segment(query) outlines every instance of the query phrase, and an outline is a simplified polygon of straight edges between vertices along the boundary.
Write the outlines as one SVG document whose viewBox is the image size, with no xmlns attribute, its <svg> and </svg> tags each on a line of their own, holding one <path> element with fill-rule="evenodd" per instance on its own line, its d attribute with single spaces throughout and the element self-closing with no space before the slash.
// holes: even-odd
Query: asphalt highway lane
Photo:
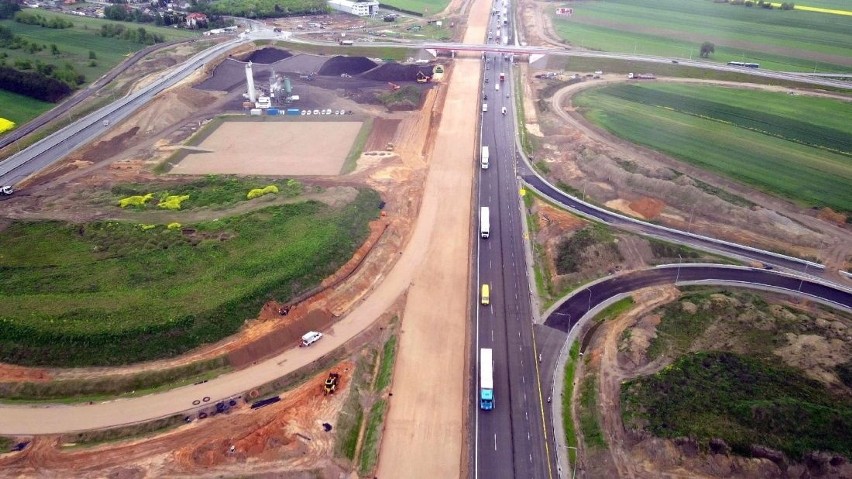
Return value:
<svg viewBox="0 0 852 479">
<path fill-rule="evenodd" d="M 543 409 L 544 396 L 540 392 L 537 355 L 534 345 L 533 324 L 519 201 L 519 185 L 515 165 L 515 145 L 513 100 L 511 89 L 511 63 L 501 54 L 486 54 L 482 103 L 487 104 L 487 111 L 482 112 L 482 146 L 488 146 L 490 153 L 489 169 L 480 169 L 478 207 L 489 206 L 491 227 L 490 238 L 478 240 L 478 294 L 482 284 L 489 284 L 492 293 L 489 306 L 478 305 L 477 347 L 494 349 L 494 385 L 495 409 L 483 412 L 478 405 L 479 383 L 477 374 L 473 391 L 478 397 L 475 405 L 477 442 L 475 476 L 485 478 L 551 478 L 553 462 L 548 451 Z M 500 26 L 496 16 L 492 16 L 490 32 L 501 31 L 501 39 L 507 35 L 506 27 Z M 503 71 L 506 81 L 500 82 L 499 75 Z"/>
</svg>

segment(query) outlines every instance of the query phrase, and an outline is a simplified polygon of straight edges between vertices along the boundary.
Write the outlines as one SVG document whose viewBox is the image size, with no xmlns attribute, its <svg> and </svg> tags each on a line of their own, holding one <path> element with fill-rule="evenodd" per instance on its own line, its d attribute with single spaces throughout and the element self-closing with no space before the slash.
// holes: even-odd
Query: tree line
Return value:
<svg viewBox="0 0 852 479">
<path fill-rule="evenodd" d="M 43 73 L 39 71 L 22 71 L 6 66 L 0 66 L 0 89 L 5 90 L 40 100 L 54 103 L 60 100 L 72 92 L 72 88 L 66 83 Z M 54 65 L 49 65 L 41 64 L 55 72 L 57 70 L 61 71 L 66 69 L 56 69 Z"/>
</svg>

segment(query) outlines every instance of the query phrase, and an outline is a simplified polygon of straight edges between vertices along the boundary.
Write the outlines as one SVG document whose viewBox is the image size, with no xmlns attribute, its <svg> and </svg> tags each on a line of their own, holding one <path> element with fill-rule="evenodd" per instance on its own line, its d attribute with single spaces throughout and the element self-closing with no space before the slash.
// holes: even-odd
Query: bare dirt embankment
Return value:
<svg viewBox="0 0 852 479">
<path fill-rule="evenodd" d="M 72 448 L 76 436 L 39 436 L 23 452 L 0 457 L 3 476 L 38 477 L 48 472 L 58 477 L 98 478 L 215 477 L 288 472 L 286 477 L 305 477 L 297 475 L 309 470 L 323 477 L 335 477 L 346 472 L 332 460 L 336 433 L 334 427 L 348 390 L 354 365 L 351 361 L 345 361 L 332 368 L 341 375 L 337 394 L 327 396 L 323 394 L 322 384 L 327 376 L 325 372 L 312 378 L 296 389 L 283 395 L 280 402 L 255 410 L 242 403 L 225 414 L 191 423 L 152 438 L 143 438 L 98 446 Z"/>
</svg>

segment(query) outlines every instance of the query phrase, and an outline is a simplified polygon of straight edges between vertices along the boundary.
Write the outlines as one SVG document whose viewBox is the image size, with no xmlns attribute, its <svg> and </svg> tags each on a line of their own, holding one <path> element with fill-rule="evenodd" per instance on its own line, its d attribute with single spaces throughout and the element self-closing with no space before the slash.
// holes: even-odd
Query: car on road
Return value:
<svg viewBox="0 0 852 479">
<path fill-rule="evenodd" d="M 323 337 L 322 333 L 314 331 L 311 331 L 302 336 L 300 346 L 305 347 L 309 346 L 317 341 Z"/>
<path fill-rule="evenodd" d="M 486 283 L 481 285 L 481 304 L 484 305 L 489 305 L 490 303 L 490 288 L 489 284 Z"/>
</svg>

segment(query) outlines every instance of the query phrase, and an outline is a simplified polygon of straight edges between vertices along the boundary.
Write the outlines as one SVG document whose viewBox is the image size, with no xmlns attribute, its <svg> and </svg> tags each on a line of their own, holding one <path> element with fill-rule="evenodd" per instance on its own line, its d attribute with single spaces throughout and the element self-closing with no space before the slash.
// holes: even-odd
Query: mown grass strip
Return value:
<svg viewBox="0 0 852 479">
<path fill-rule="evenodd" d="M 384 399 L 380 399 L 375 402 L 371 408 L 362 446 L 361 451 L 359 465 L 359 470 L 362 476 L 365 476 L 372 472 L 376 465 L 378 457 L 379 449 L 387 404 Z"/>
<path fill-rule="evenodd" d="M 396 336 L 392 336 L 384 345 L 382 352 L 378 375 L 375 382 L 374 391 L 380 393 L 390 386 L 392 378 L 395 361 L 397 338 Z"/>
<path fill-rule="evenodd" d="M 607 444 L 600 424 L 600 419 L 597 408 L 597 377 L 593 374 L 588 374 L 584 379 L 581 385 L 580 396 L 580 406 L 579 410 L 580 418 L 580 424 L 583 435 L 585 446 L 591 449 L 598 449 L 605 448 Z"/>
<path fill-rule="evenodd" d="M 575 341 L 570 350 L 569 357 L 566 362 L 562 398 L 562 419 L 565 436 L 566 447 L 568 447 L 569 460 L 573 463 L 576 461 L 576 450 L 578 443 L 574 426 L 572 407 L 572 402 L 574 382 L 580 346 L 579 342 Z"/>
<path fill-rule="evenodd" d="M 623 298 L 608 306 L 594 317 L 596 322 L 603 322 L 611 320 L 630 310 L 634 304 L 634 301 L 632 297 L 628 296 L 628 297 Z"/>
<path fill-rule="evenodd" d="M 364 148 L 372 130 L 373 124 L 373 118 L 368 118 L 363 122 L 358 134 L 357 134 L 350 152 L 342 166 L 340 174 L 345 175 L 355 170 L 357 166 L 357 162 L 363 152 Z"/>
</svg>

